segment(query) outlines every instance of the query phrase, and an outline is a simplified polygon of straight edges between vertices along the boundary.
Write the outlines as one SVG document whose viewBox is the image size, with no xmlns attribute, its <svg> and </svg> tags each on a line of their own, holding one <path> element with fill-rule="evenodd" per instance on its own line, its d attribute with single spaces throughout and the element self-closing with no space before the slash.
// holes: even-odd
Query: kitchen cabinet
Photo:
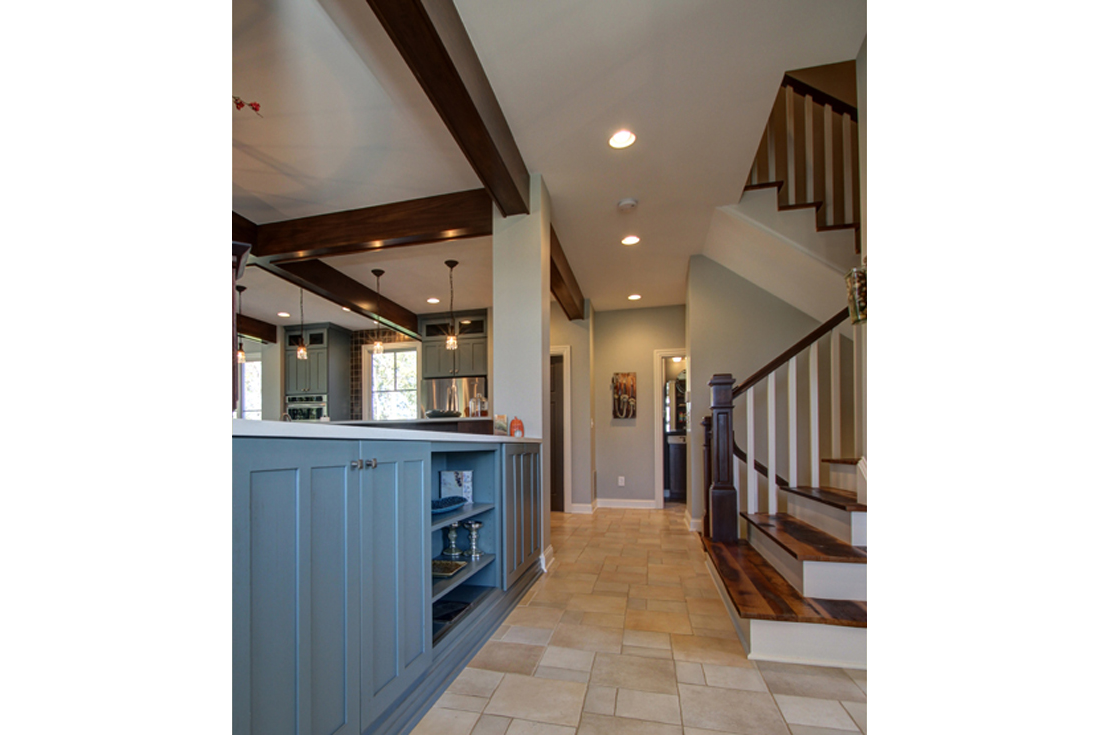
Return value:
<svg viewBox="0 0 1100 735">
<path fill-rule="evenodd" d="M 325 395 L 329 419 L 335 421 L 351 420 L 351 333 L 337 325 L 323 323 L 284 328 L 286 344 L 284 368 L 285 396 Z M 298 360 L 296 354 L 299 337 L 304 334 L 308 352 L 308 360 Z"/>
<path fill-rule="evenodd" d="M 273 735 L 297 733 L 358 735 L 409 689 L 431 664 L 429 538 L 427 530 L 430 456 L 427 443 L 369 441 L 235 438 L 233 459 L 234 733 Z"/>
<path fill-rule="evenodd" d="M 397 735 L 408 732 L 539 577 L 539 532 L 538 443 L 501 437 L 474 439 L 396 439 L 405 432 L 373 428 L 277 422 L 233 421 L 233 735 Z M 442 557 L 451 525 L 458 522 L 457 546 L 468 549 L 470 521 L 478 522 L 480 558 L 461 557 L 468 564 L 450 576 L 433 577 L 432 560 Z M 441 472 L 471 472 L 472 501 L 454 510 L 431 514 L 430 501 L 441 496 Z"/>
<path fill-rule="evenodd" d="M 540 490 L 539 444 L 507 444 L 502 453 L 503 505 L 505 536 L 503 549 L 505 581 L 506 588 L 520 578 L 538 559 L 541 553 L 541 531 L 542 497 Z"/>
<path fill-rule="evenodd" d="M 445 340 L 431 341 L 425 339 L 422 345 L 423 375 L 424 379 L 440 378 L 486 376 L 488 371 L 487 338 L 459 337 L 457 351 L 446 350 Z"/>
</svg>

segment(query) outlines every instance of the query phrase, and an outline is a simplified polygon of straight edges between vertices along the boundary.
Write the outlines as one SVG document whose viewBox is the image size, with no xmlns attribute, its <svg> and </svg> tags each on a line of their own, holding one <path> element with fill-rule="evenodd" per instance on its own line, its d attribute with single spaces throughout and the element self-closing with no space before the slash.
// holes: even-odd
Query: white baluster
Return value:
<svg viewBox="0 0 1100 735">
<path fill-rule="evenodd" d="M 833 134 L 832 130 L 833 122 L 832 108 L 831 104 L 825 104 L 823 118 L 824 126 L 824 137 L 823 141 L 825 174 L 824 183 L 825 220 L 827 225 L 832 225 L 837 223 L 835 207 L 834 179 L 835 155 L 833 148 Z"/>
<path fill-rule="evenodd" d="M 776 387 L 775 371 L 768 375 L 767 384 L 768 445 L 768 514 L 775 514 L 778 508 L 777 497 L 778 493 L 776 479 L 777 450 L 776 441 L 776 403 L 775 399 Z"/>
<path fill-rule="evenodd" d="M 830 412 L 831 430 L 831 458 L 841 458 L 841 399 L 840 390 L 841 386 L 840 365 L 840 332 L 835 329 L 830 332 L 830 392 L 831 408 Z"/>
<path fill-rule="evenodd" d="M 797 450 L 798 444 L 797 383 L 797 356 L 788 362 L 788 441 L 789 448 L 788 457 L 788 481 L 791 487 L 798 487 L 798 454 Z"/>
<path fill-rule="evenodd" d="M 754 387 L 750 387 L 746 392 L 747 434 L 746 446 L 747 482 L 747 512 L 751 514 L 757 512 L 758 502 L 758 479 L 755 467 L 755 420 L 754 397 Z"/>
<path fill-rule="evenodd" d="M 811 487 L 820 487 L 820 454 L 819 393 L 818 342 L 816 341 L 810 346 L 809 359 L 809 392 L 811 475 Z"/>
</svg>

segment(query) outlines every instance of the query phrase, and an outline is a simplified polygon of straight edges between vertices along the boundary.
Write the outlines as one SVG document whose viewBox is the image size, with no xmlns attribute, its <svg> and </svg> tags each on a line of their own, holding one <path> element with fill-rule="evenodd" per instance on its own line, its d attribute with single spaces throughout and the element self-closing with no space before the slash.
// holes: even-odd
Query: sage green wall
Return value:
<svg viewBox="0 0 1100 735">
<path fill-rule="evenodd" d="M 593 315 L 594 363 L 592 374 L 593 402 L 596 443 L 596 502 L 612 501 L 610 505 L 655 507 L 655 473 L 654 440 L 655 422 L 660 420 L 654 409 L 654 351 L 660 349 L 681 349 L 685 347 L 685 306 L 658 307 L 597 312 Z M 611 379 L 615 372 L 636 372 L 637 411 L 635 419 L 612 419 Z M 622 488 L 616 484 L 619 476 L 626 477 Z M 660 384 L 664 375 L 659 372 L 655 381 Z"/>
<path fill-rule="evenodd" d="M 735 379 L 745 379 L 815 328 L 820 322 L 703 255 L 694 255 L 689 262 L 687 298 L 687 330 L 690 359 L 689 382 L 692 399 L 689 409 L 691 427 L 698 427 L 703 417 L 710 413 L 710 390 L 707 383 L 715 373 L 731 373 Z M 703 514 L 703 491 L 702 432 L 694 429 L 690 435 L 690 512 L 693 519 L 700 520 Z M 766 462 L 766 412 L 761 393 L 757 405 L 757 452 L 759 461 Z M 734 421 L 735 435 L 739 446 L 745 447 L 745 419 L 744 400 L 739 400 L 735 406 Z M 777 402 L 777 414 L 786 417 L 786 373 L 779 394 L 784 398 Z M 776 442 L 783 460 L 779 463 L 780 475 L 786 466 L 786 436 Z M 838 274 L 838 310 L 843 307 L 842 279 Z M 799 376 L 800 382 L 806 382 L 806 370 L 802 369 Z M 822 361 L 827 366 L 827 352 L 823 352 Z"/>
</svg>

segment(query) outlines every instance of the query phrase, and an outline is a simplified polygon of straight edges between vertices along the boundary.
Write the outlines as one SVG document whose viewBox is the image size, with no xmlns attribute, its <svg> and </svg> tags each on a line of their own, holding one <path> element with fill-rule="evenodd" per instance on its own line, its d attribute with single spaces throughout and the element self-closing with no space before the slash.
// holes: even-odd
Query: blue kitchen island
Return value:
<svg viewBox="0 0 1100 735">
<path fill-rule="evenodd" d="M 442 693 L 540 575 L 542 503 L 539 440 L 340 425 L 233 420 L 233 731 L 235 735 L 346 735 L 407 733 Z M 440 499 L 440 473 L 470 472 L 471 501 L 446 512 L 432 512 L 431 501 Z M 454 561 L 442 555 L 454 523 L 459 548 L 468 549 L 473 527 L 481 556 L 461 556 L 462 568 L 432 573 L 432 560 Z"/>
</svg>

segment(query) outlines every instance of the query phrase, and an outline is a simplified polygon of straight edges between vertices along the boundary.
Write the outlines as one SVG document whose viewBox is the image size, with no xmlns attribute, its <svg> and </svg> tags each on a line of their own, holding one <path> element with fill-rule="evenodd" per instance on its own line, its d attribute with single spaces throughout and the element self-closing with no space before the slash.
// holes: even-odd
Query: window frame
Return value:
<svg viewBox="0 0 1100 735">
<path fill-rule="evenodd" d="M 420 342 L 411 341 L 388 344 L 384 345 L 384 352 L 414 352 L 416 357 L 415 404 L 417 408 L 415 414 L 412 418 L 385 419 L 375 417 L 373 399 L 375 392 L 373 388 L 373 343 L 361 345 L 361 362 L 363 366 L 361 377 L 362 413 L 365 421 L 407 421 L 420 419 L 420 385 L 422 378 L 423 370 L 421 346 Z M 406 392 L 404 391 L 379 391 L 383 392 Z"/>
</svg>

